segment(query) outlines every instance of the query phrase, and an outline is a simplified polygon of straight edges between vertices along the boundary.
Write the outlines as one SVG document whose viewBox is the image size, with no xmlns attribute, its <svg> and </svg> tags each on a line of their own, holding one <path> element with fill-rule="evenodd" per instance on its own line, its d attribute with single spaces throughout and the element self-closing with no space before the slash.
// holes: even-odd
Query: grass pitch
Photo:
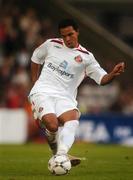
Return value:
<svg viewBox="0 0 133 180">
<path fill-rule="evenodd" d="M 47 163 L 50 157 L 50 153 L 47 144 L 37 144 L 15 145 L 0 145 L 0 180 L 53 180 L 51 179 L 58 180 L 115 180 L 133 180 L 133 148 L 109 145 L 95 145 L 84 143 L 77 143 L 73 145 L 70 154 L 82 157 L 86 157 L 86 160 L 82 162 L 79 166 L 73 167 L 68 175 L 62 176 L 57 176 L 51 175 L 47 168 Z"/>
</svg>

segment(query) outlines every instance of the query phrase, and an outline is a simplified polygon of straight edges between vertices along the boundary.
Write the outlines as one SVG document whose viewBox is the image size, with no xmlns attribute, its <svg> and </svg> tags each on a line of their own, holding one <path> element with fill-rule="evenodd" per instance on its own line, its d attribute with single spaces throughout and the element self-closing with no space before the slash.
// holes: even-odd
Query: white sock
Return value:
<svg viewBox="0 0 133 180">
<path fill-rule="evenodd" d="M 53 154 L 56 154 L 57 152 L 57 132 L 50 132 L 47 128 L 45 131 L 45 135 L 47 139 L 49 146 Z"/>
<path fill-rule="evenodd" d="M 57 132 L 50 132 L 47 128 L 45 131 L 45 134 L 49 142 L 54 143 L 57 141 L 56 136 L 57 136 Z"/>
<path fill-rule="evenodd" d="M 77 120 L 70 120 L 72 121 L 67 121 L 64 125 L 61 131 L 59 132 L 58 137 L 58 145 L 57 154 L 67 154 L 67 153 L 71 147 L 74 142 L 75 138 L 76 131 L 78 127 L 79 123 L 79 121 Z"/>
</svg>

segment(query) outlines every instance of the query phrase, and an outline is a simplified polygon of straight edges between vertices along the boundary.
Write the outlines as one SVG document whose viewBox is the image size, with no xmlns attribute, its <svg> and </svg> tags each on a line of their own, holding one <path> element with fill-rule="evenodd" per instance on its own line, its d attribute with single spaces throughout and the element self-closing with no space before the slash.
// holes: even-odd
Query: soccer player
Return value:
<svg viewBox="0 0 133 180">
<path fill-rule="evenodd" d="M 77 96 L 77 89 L 80 84 L 86 75 L 87 76 L 95 80 L 97 84 L 102 85 L 109 83 L 118 76 L 124 71 L 125 66 L 123 62 L 117 64 L 110 73 L 107 73 L 99 64 L 91 52 L 88 51 L 82 46 L 78 43 L 79 29 L 77 23 L 72 19 L 64 19 L 58 23 L 58 28 L 61 38 L 55 38 L 46 40 L 43 44 L 36 49 L 33 54 L 31 60 L 31 74 L 33 85 L 29 95 L 29 99 L 31 103 L 34 116 L 40 127 L 44 129 L 49 145 L 53 153 L 58 155 L 63 154 L 67 154 L 69 150 L 74 142 L 75 138 L 75 134 L 79 124 L 80 111 L 77 107 L 76 94 Z M 69 156 L 72 166 L 76 165 L 80 163 L 80 159 L 75 157 Z"/>
</svg>

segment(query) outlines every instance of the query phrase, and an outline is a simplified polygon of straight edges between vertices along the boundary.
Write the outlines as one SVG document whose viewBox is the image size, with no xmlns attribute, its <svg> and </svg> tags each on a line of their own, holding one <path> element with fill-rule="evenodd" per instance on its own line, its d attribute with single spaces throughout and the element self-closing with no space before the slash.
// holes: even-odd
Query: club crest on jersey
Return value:
<svg viewBox="0 0 133 180">
<path fill-rule="evenodd" d="M 74 59 L 77 63 L 81 63 L 83 60 L 81 56 L 79 55 L 74 58 Z"/>
<path fill-rule="evenodd" d="M 65 61 L 61 62 L 59 66 L 65 69 L 67 68 L 68 62 L 64 60 Z"/>
</svg>

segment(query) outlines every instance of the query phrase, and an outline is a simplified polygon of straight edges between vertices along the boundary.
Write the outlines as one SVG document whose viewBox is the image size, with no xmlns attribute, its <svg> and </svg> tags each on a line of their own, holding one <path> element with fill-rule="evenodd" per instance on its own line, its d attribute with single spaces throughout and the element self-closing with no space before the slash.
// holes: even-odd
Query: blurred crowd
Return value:
<svg viewBox="0 0 133 180">
<path fill-rule="evenodd" d="M 31 111 L 27 96 L 31 87 L 30 72 L 30 58 L 33 50 L 48 38 L 55 37 L 56 31 L 55 25 L 51 18 L 47 16 L 42 18 L 37 13 L 33 8 L 27 8 L 20 12 L 20 8 L 13 6 L 13 11 L 9 11 L 12 7 L 11 5 L 5 7 L 1 10 L 0 23 L 0 108 L 24 108 L 31 116 Z M 133 114 L 133 87 L 129 86 L 125 88 L 121 88 L 121 85 L 117 82 L 112 83 L 112 84 L 105 87 L 101 87 L 97 86 L 92 83 L 91 82 L 89 86 L 87 83 L 83 83 L 79 90 L 78 98 L 80 111 L 84 113 L 89 113 L 112 112 L 121 112 L 127 114 Z"/>
<path fill-rule="evenodd" d="M 30 111 L 29 104 L 27 100 L 27 96 L 30 88 L 31 88 L 30 73 L 30 58 L 32 53 L 34 49 L 42 43 L 48 38 L 55 35 L 54 28 L 52 20 L 50 18 L 46 18 L 40 19 L 36 12 L 33 8 L 28 8 L 21 12 L 19 8 L 13 6 L 13 11 L 10 12 L 11 6 L 7 6 L 1 13 L 0 22 L 0 107 L 2 108 L 6 107 L 7 108 L 26 108 L 26 110 Z"/>
</svg>

